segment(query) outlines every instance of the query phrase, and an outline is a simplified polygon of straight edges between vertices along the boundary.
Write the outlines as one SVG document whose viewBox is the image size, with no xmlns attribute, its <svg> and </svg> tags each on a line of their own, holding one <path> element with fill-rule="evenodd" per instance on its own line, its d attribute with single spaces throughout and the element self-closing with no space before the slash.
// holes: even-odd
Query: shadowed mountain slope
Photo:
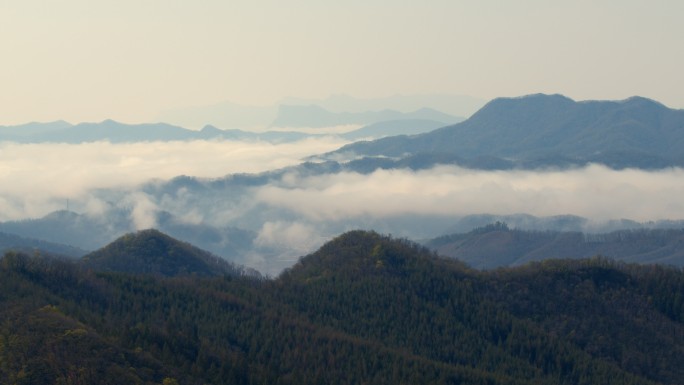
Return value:
<svg viewBox="0 0 684 385">
<path fill-rule="evenodd" d="M 25 238 L 17 235 L 0 232 L 0 254 L 3 254 L 8 251 L 17 251 L 31 253 L 40 253 L 44 252 L 57 255 L 74 258 L 78 258 L 86 254 L 87 251 L 68 245 L 50 242 L 42 240 L 30 238 Z"/>
<path fill-rule="evenodd" d="M 440 121 L 424 119 L 406 119 L 404 120 L 396 120 L 377 122 L 340 135 L 343 138 L 354 141 L 362 139 L 373 138 L 380 138 L 389 136 L 404 135 L 411 135 L 424 133 L 447 125 L 448 124 Z"/>
<path fill-rule="evenodd" d="M 549 231 L 529 231 L 510 229 L 503 223 L 479 228 L 464 234 L 455 234 L 438 237 L 424 244 L 440 254 L 461 260 L 476 268 L 491 268 L 521 265 L 529 262 L 547 259 L 584 258 L 600 255 L 626 262 L 634 262 L 644 264 L 655 263 L 667 265 L 684 266 L 684 229 L 643 229 L 621 230 L 608 233 L 590 234 L 574 231 L 569 232 Z"/>
<path fill-rule="evenodd" d="M 670 109 L 655 101 L 640 97 L 634 97 L 621 101 L 594 101 L 576 102 L 564 96 L 538 94 L 516 98 L 501 98 L 491 101 L 466 121 L 419 135 L 392 137 L 347 145 L 337 152 L 349 152 L 365 156 L 379 156 L 402 157 L 423 153 L 451 153 L 467 159 L 488 156 L 514 161 L 518 167 L 554 166 L 572 164 L 581 165 L 589 162 L 600 163 L 617 168 L 632 167 L 647 168 L 659 168 L 684 164 L 684 111 Z"/>
</svg>

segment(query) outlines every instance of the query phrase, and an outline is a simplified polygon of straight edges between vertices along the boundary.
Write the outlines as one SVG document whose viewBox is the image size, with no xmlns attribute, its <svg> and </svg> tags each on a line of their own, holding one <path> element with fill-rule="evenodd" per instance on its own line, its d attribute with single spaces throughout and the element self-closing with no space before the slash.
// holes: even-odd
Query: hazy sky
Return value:
<svg viewBox="0 0 684 385">
<path fill-rule="evenodd" d="M 73 123 L 110 118 L 131 123 L 151 120 L 163 110 L 230 101 L 247 105 L 269 105 L 284 97 L 324 98 L 336 92 L 366 98 L 403 94 L 464 94 L 486 99 L 540 92 L 564 94 L 575 99 L 621 99 L 634 95 L 648 96 L 674 108 L 684 108 L 684 22 L 684 0 L 585 0 L 563 1 L 535 0 L 422 1 L 398 0 L 331 1 L 321 0 L 211 0 L 193 1 L 153 0 L 43 0 L 0 0 L 0 125 L 64 119 Z"/>
</svg>

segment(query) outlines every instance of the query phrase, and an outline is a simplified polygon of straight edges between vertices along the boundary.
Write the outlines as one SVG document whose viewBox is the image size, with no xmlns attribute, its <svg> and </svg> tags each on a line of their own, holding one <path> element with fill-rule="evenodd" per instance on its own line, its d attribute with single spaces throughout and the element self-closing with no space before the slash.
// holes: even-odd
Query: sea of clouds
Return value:
<svg viewBox="0 0 684 385">
<path fill-rule="evenodd" d="M 305 157 L 334 150 L 348 142 L 332 136 L 307 139 L 299 142 L 279 144 L 260 142 L 206 141 L 115 144 L 104 142 L 77 144 L 30 144 L 0 143 L 0 221 L 37 218 L 70 205 L 71 210 L 91 216 L 105 216 L 112 207 L 103 191 L 117 191 L 117 206 L 130 208 L 131 221 L 137 229 L 156 227 L 157 213 L 164 211 L 187 223 L 244 228 L 256 232 L 255 246 L 281 250 L 278 264 L 254 254 L 247 262 L 263 271 L 277 272 L 339 232 L 355 228 L 372 228 L 414 238 L 439 236 L 450 218 L 483 213 L 499 215 L 525 213 L 540 217 L 571 214 L 597 221 L 626 218 L 638 221 L 684 218 L 684 170 L 679 168 L 650 171 L 630 169 L 614 170 L 599 165 L 567 170 L 539 170 L 487 171 L 441 166 L 426 170 L 378 170 L 367 175 L 351 172 L 316 175 L 301 175 L 295 169 L 266 184 L 247 187 L 239 192 L 196 192 L 183 187 L 157 195 L 140 187 L 144 184 L 163 183 L 179 175 L 196 176 L 205 181 L 236 173 L 257 173 L 299 164 Z"/>
<path fill-rule="evenodd" d="M 367 215 L 420 214 L 464 215 L 478 213 L 506 214 L 525 213 L 540 216 L 572 214 L 595 219 L 628 218 L 636 220 L 684 219 L 684 170 L 677 168 L 649 171 L 631 169 L 613 170 L 597 164 L 582 168 L 567 170 L 544 170 L 484 171 L 442 166 L 427 170 L 378 170 L 370 174 L 344 173 L 306 176 L 290 173 L 274 183 L 255 189 L 250 197 L 255 202 L 291 210 L 314 222 Z M 71 199 L 75 206 L 98 211 L 96 202 L 88 203 L 89 191 L 96 189 L 128 189 L 135 192 L 135 186 L 151 180 L 167 180 L 180 175 L 208 178 L 217 178 L 236 173 L 257 173 L 298 164 L 307 156 L 334 150 L 347 142 L 335 137 L 324 137 L 283 144 L 259 142 L 209 141 L 114 144 L 107 142 L 76 144 L 28 144 L 0 143 L 0 221 L 38 217 L 63 207 L 66 199 Z M 172 209 L 193 211 L 184 205 Z"/>
</svg>

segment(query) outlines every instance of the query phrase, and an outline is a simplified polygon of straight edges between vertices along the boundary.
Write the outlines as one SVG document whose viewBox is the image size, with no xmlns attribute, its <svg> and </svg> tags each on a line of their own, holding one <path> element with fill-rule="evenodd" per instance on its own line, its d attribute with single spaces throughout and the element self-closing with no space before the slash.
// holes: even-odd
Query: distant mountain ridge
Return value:
<svg viewBox="0 0 684 385">
<path fill-rule="evenodd" d="M 88 252 L 85 250 L 65 244 L 50 242 L 43 240 L 32 238 L 27 238 L 12 234 L 0 232 L 0 254 L 10 251 L 33 253 L 48 253 L 50 254 L 73 258 L 77 258 L 82 256 Z"/>
<path fill-rule="evenodd" d="M 41 218 L 27 220 L 0 222 L 0 232 L 21 239 L 29 239 L 35 242 L 45 242 L 45 246 L 36 246 L 41 249 L 45 247 L 47 251 L 81 257 L 89 251 L 96 250 L 112 242 L 122 235 L 134 231 L 135 227 L 129 218 L 130 213 L 124 210 L 110 210 L 105 217 L 99 218 L 60 209 Z M 167 212 L 158 212 L 156 218 L 156 228 L 175 238 L 192 243 L 228 259 L 237 259 L 253 247 L 253 241 L 257 234 L 233 227 L 214 227 L 209 225 L 185 223 Z M 64 248 L 63 244 L 67 244 L 81 252 L 72 252 L 58 251 Z M 25 244 L 14 240 L 11 244 Z M 62 245 L 61 248 L 54 245 Z"/>
<path fill-rule="evenodd" d="M 384 121 L 407 120 L 414 120 L 418 119 L 444 122 L 444 124 L 451 124 L 464 120 L 462 118 L 446 114 L 436 110 L 428 108 L 422 108 L 415 111 L 406 113 L 394 110 L 388 110 L 357 112 L 331 112 L 319 106 L 315 105 L 302 106 L 296 105 L 281 105 L 278 111 L 278 115 L 271 125 L 277 127 L 310 127 L 314 128 L 358 124 L 367 125 Z"/>
<path fill-rule="evenodd" d="M 224 130 L 208 125 L 197 131 L 164 123 L 126 124 L 110 120 L 106 120 L 98 123 L 82 123 L 74 125 L 61 121 L 49 123 L 33 123 L 16 126 L 0 126 L 0 141 L 7 141 L 21 143 L 69 143 L 73 144 L 103 141 L 114 143 L 121 143 L 167 141 L 209 140 L 219 139 L 228 140 L 263 140 L 271 142 L 284 142 L 295 141 L 313 135 L 296 132 L 271 131 L 258 133 L 234 129 Z"/>
<path fill-rule="evenodd" d="M 441 121 L 426 119 L 403 119 L 399 120 L 392 120 L 373 123 L 355 130 L 341 134 L 340 136 L 346 139 L 353 141 L 369 138 L 380 138 L 389 136 L 404 135 L 413 135 L 428 132 L 447 125 L 447 123 Z"/>
<path fill-rule="evenodd" d="M 406 113 L 428 107 L 442 112 L 452 116 L 470 116 L 486 102 L 478 98 L 462 95 L 437 94 L 417 95 L 398 95 L 376 98 L 361 98 L 340 94 L 335 94 L 323 99 L 307 99 L 288 97 L 278 101 L 274 104 L 262 106 L 256 106 L 242 105 L 227 101 L 212 105 L 190 107 L 168 110 L 159 114 L 156 120 L 191 128 L 198 129 L 206 125 L 212 125 L 226 129 L 256 129 L 260 131 L 272 126 L 277 117 L 279 105 L 296 106 L 305 106 L 316 105 L 332 113 L 364 113 L 370 111 L 394 110 Z"/>
<path fill-rule="evenodd" d="M 507 225 L 499 222 L 472 230 L 464 234 L 455 234 L 439 237 L 424 243 L 441 255 L 458 259 L 475 268 L 492 268 L 521 265 L 529 262 L 547 259 L 588 258 L 599 255 L 625 262 L 635 262 L 643 264 L 654 263 L 684 267 L 684 229 L 644 229 L 622 230 L 605 233 L 591 234 L 574 231 L 536 231 L 509 229 Z"/>
<path fill-rule="evenodd" d="M 279 104 L 305 106 L 314 104 L 332 112 L 353 112 L 376 111 L 387 109 L 405 112 L 414 111 L 427 106 L 453 116 L 470 116 L 485 104 L 486 100 L 464 95 L 442 94 L 407 95 L 398 95 L 376 98 L 359 98 L 342 94 L 334 94 L 325 99 L 306 99 L 289 97 L 281 100 Z"/>
<path fill-rule="evenodd" d="M 334 113 L 317 106 L 282 106 L 277 117 L 271 126 L 292 129 L 288 131 L 280 130 L 272 130 L 257 132 L 235 129 L 221 129 L 209 124 L 205 125 L 199 130 L 191 130 L 179 126 L 163 123 L 126 124 L 109 119 L 95 123 L 89 122 L 73 125 L 64 121 L 41 123 L 31 123 L 14 126 L 0 126 L 0 141 L 7 141 L 19 143 L 84 143 L 102 141 L 114 143 L 203 140 L 261 140 L 276 143 L 290 142 L 326 134 L 297 132 L 297 128 L 318 128 L 347 125 L 365 125 L 362 128 L 341 136 L 351 140 L 366 137 L 376 138 L 409 133 L 420 133 L 461 121 L 463 118 L 453 116 L 428 108 L 423 108 L 410 113 L 388 110 L 357 113 Z"/>
<path fill-rule="evenodd" d="M 576 102 L 562 95 L 537 94 L 515 98 L 499 98 L 491 101 L 466 121 L 415 136 L 401 136 L 351 144 L 340 149 L 335 153 L 351 153 L 360 156 L 379 156 L 399 158 L 421 154 L 447 154 L 468 160 L 486 157 L 500 159 L 503 168 L 528 168 L 575 165 L 580 166 L 589 163 L 600 163 L 615 168 L 633 167 L 651 169 L 684 165 L 684 110 L 673 110 L 655 101 L 640 97 L 634 97 L 621 101 L 592 101 Z"/>
<path fill-rule="evenodd" d="M 599 254 L 630 262 L 643 263 L 664 263 L 684 267 L 684 254 L 678 234 L 684 229 L 684 221 L 663 220 L 652 222 L 638 222 L 626 219 L 603 222 L 594 222 L 586 218 L 570 215 L 539 217 L 524 214 L 506 215 L 481 214 L 444 218 L 437 217 L 419 218 L 412 216 L 392 218 L 393 224 L 400 227 L 420 227 L 427 235 L 411 237 L 447 256 L 456 257 L 475 267 L 484 268 L 513 265 L 540 258 L 557 257 L 588 257 Z M 0 250 L 4 242 L 9 245 L 5 250 L 38 250 L 78 258 L 93 250 L 99 249 L 135 229 L 126 211 L 112 209 L 102 218 L 66 211 L 54 212 L 40 219 L 0 222 Z M 279 259 L 281 251 L 276 247 L 259 244 L 258 228 L 262 222 L 273 217 L 274 213 L 247 212 L 238 221 L 243 228 L 211 225 L 207 223 L 193 224 L 184 222 L 169 212 L 157 212 L 155 228 L 176 239 L 190 243 L 232 262 L 253 267 L 272 275 L 292 265 L 291 259 Z M 234 195 L 243 188 L 247 194 L 250 187 L 269 183 L 274 178 L 282 178 L 282 173 L 253 175 L 234 175 L 229 178 L 212 181 L 200 181 L 187 177 L 174 179 L 165 186 L 155 184 L 147 193 L 161 196 L 177 189 L 186 189 L 193 193 L 205 192 L 210 195 L 200 200 L 212 202 L 212 198 L 230 190 Z M 506 222 L 514 231 L 488 234 L 472 234 L 473 229 L 485 227 L 497 221 Z M 617 240 L 620 233 L 626 236 L 618 242 L 584 244 L 586 239 Z M 254 263 L 254 255 L 268 262 L 260 265 Z M 366 224 L 370 228 L 383 228 L 379 222 Z M 338 172 L 338 169 L 328 170 L 325 165 L 310 165 L 323 167 L 323 172 Z M 437 234 L 451 234 L 443 237 L 434 238 Z M 313 167 L 311 173 L 321 172 Z M 632 238 L 634 242 L 622 242 Z M 349 222 L 346 227 L 355 226 Z"/>
</svg>

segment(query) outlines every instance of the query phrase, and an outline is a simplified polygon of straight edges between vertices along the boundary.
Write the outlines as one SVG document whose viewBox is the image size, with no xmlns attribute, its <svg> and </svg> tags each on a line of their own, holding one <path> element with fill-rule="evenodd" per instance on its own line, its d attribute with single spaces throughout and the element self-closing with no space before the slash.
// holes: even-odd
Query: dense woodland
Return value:
<svg viewBox="0 0 684 385">
<path fill-rule="evenodd" d="M 0 384 L 422 384 L 679 384 L 684 376 L 684 271 L 674 267 L 630 265 L 603 258 L 546 261 L 483 272 L 471 269 L 459 261 L 441 258 L 413 242 L 356 230 L 337 237 L 274 279 L 236 274 L 208 277 L 195 274 L 176 276 L 97 271 L 88 266 L 46 256 L 8 252 L 0 261 Z"/>
</svg>

